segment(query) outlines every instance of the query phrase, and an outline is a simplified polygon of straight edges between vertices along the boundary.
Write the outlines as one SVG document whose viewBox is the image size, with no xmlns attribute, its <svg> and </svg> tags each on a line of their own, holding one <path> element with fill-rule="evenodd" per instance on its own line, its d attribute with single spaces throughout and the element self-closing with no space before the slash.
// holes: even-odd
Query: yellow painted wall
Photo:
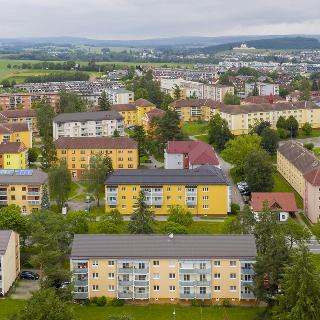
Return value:
<svg viewBox="0 0 320 320">
<path fill-rule="evenodd" d="M 9 140 L 3 138 L 9 134 L 0 134 L 0 143 L 3 142 L 23 142 L 25 146 L 29 149 L 30 148 L 32 148 L 32 132 L 30 131 L 25 131 L 21 132 L 14 132 L 10 134 L 9 135 Z"/>
<path fill-rule="evenodd" d="M 0 168 L 3 169 L 26 169 L 27 165 L 26 166 L 27 160 L 27 152 L 25 151 L 23 151 L 19 153 L 9 154 L 0 154 Z"/>
</svg>

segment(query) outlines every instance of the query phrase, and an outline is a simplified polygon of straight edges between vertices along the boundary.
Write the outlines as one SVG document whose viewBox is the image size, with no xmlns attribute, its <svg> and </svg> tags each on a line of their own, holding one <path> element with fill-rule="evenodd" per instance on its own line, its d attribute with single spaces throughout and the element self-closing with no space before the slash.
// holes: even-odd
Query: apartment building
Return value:
<svg viewBox="0 0 320 320">
<path fill-rule="evenodd" d="M 287 181 L 299 194 L 304 199 L 304 211 L 306 215 L 313 223 L 317 223 L 320 217 L 320 160 L 310 151 L 297 142 L 293 141 L 290 141 L 280 146 L 277 152 L 277 169 L 280 173 Z"/>
<path fill-rule="evenodd" d="M 152 103 L 147 100 L 143 99 L 139 99 L 134 102 L 126 104 L 122 104 L 112 105 L 112 107 L 111 107 L 113 111 L 118 112 L 123 116 L 125 126 L 133 126 L 137 125 L 139 126 L 143 125 L 143 119 L 146 113 L 154 109 L 156 109 L 156 106 Z"/>
<path fill-rule="evenodd" d="M 27 149 L 32 148 L 32 132 L 33 131 L 29 130 L 29 127 L 27 123 L 0 123 L 0 143 L 7 142 L 21 142 L 25 145 Z"/>
<path fill-rule="evenodd" d="M 161 118 L 165 115 L 165 111 L 161 109 L 156 108 L 146 112 L 142 118 L 142 125 L 146 133 L 151 133 L 150 130 L 153 131 L 152 124 L 153 119 L 157 118 Z"/>
<path fill-rule="evenodd" d="M 220 167 L 218 158 L 212 147 L 212 146 L 200 141 L 168 141 L 164 156 L 165 161 L 165 169 L 193 169 L 203 165 L 211 165 L 215 166 L 219 168 Z"/>
<path fill-rule="evenodd" d="M 255 85 L 256 85 L 258 90 L 259 96 L 266 96 L 275 95 L 279 95 L 279 84 L 278 84 L 258 82 L 256 83 L 245 83 L 245 96 L 247 97 L 251 94 L 254 89 Z"/>
<path fill-rule="evenodd" d="M 37 121 L 36 111 L 33 109 L 24 109 L 22 110 L 12 110 L 0 111 L 0 123 L 2 122 L 17 123 L 27 123 L 28 125 L 29 130 L 33 132 L 34 134 L 38 134 Z"/>
<path fill-rule="evenodd" d="M 0 143 L 0 169 L 26 169 L 27 165 L 27 149 L 23 143 L 21 142 L 2 142 L 4 143 Z"/>
<path fill-rule="evenodd" d="M 163 303 L 189 303 L 196 299 L 209 304 L 219 304 L 226 299 L 232 304 L 255 304 L 255 298 L 251 290 L 254 272 L 253 267 L 256 257 L 256 249 L 254 237 L 250 235 L 169 235 L 106 235 L 90 235 L 75 235 L 73 242 L 70 260 L 70 265 L 74 283 L 74 299 L 81 300 L 104 296 L 138 302 Z"/>
<path fill-rule="evenodd" d="M 34 104 L 43 100 L 46 100 L 55 110 L 60 98 L 59 93 L 41 92 L 35 93 L 0 93 L 0 109 L 4 110 L 23 109 L 31 109 Z"/>
<path fill-rule="evenodd" d="M 20 252 L 19 235 L 13 231 L 9 230 L 0 230 L 0 297 L 4 297 L 12 286 L 19 275 L 20 271 Z"/>
<path fill-rule="evenodd" d="M 214 108 L 216 104 L 213 100 L 201 99 L 190 99 L 186 100 L 179 100 L 175 101 L 170 104 L 169 108 L 174 111 L 179 115 L 181 121 L 184 122 L 195 121 L 200 120 L 205 121 L 209 121 L 214 112 Z"/>
<path fill-rule="evenodd" d="M 280 116 L 287 118 L 293 116 L 298 121 L 300 128 L 307 122 L 311 124 L 313 128 L 320 128 L 320 107 L 312 102 L 301 102 L 303 101 L 295 103 L 287 103 L 287 102 L 271 104 L 266 104 L 236 105 L 223 105 L 219 106 L 217 111 L 221 116 L 224 119 L 228 122 L 229 128 L 234 135 L 246 134 L 258 123 L 262 121 L 266 121 L 270 123 L 273 128 L 276 128 L 276 124 Z"/>
<path fill-rule="evenodd" d="M 0 207 L 9 205 L 14 204 L 19 206 L 23 214 L 30 214 L 34 210 L 39 210 L 41 207 L 41 201 L 43 185 L 47 182 L 48 178 L 48 174 L 40 170 L 0 170 Z"/>
<path fill-rule="evenodd" d="M 115 138 L 109 137 L 60 137 L 55 142 L 57 153 L 57 158 L 62 161 L 66 162 L 73 178 L 80 178 L 89 166 L 91 157 L 97 154 L 108 156 L 111 158 L 114 169 L 137 169 L 139 164 L 138 153 L 138 146 L 135 141 L 127 137 L 119 137 Z"/>
<path fill-rule="evenodd" d="M 136 202 L 140 191 L 144 191 L 146 204 L 158 215 L 166 215 L 171 206 L 178 205 L 187 209 L 194 215 L 217 216 L 225 216 L 230 212 L 231 198 L 230 189 L 222 170 L 213 166 L 202 166 L 198 168 L 187 170 L 182 169 L 154 170 L 117 170 L 107 177 L 105 182 L 106 202 L 106 211 L 113 209 L 118 209 L 123 215 L 130 215 L 134 211 Z"/>
<path fill-rule="evenodd" d="M 53 135 L 54 141 L 60 137 L 103 137 L 112 136 L 117 129 L 120 135 L 124 135 L 124 123 L 123 118 L 118 112 L 112 111 L 101 111 L 97 112 L 90 112 L 68 113 L 62 113 L 56 116 L 53 121 Z"/>
</svg>

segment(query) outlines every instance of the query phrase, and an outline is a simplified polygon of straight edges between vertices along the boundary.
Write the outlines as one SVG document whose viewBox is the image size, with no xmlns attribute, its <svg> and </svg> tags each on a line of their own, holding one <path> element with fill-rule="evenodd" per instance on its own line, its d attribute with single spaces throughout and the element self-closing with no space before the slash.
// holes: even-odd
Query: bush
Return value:
<svg viewBox="0 0 320 320">
<path fill-rule="evenodd" d="M 289 135 L 289 133 L 286 129 L 282 128 L 278 128 L 277 131 L 280 139 L 286 139 Z"/>
<path fill-rule="evenodd" d="M 124 305 L 124 300 L 115 298 L 114 298 L 110 300 L 109 305 L 112 306 L 118 306 L 120 307 Z"/>
<path fill-rule="evenodd" d="M 231 307 L 231 304 L 229 300 L 227 299 L 223 299 L 222 304 L 223 307 Z"/>
<path fill-rule="evenodd" d="M 203 300 L 194 299 L 191 301 L 191 305 L 193 306 L 200 307 L 205 306 L 205 304 Z"/>
<path fill-rule="evenodd" d="M 314 144 L 312 143 L 308 143 L 304 144 L 304 147 L 309 150 L 313 150 L 314 146 Z"/>
<path fill-rule="evenodd" d="M 164 228 L 164 232 L 168 234 L 187 234 L 188 232 L 186 227 L 178 223 L 172 222 L 173 221 L 169 221 L 165 224 Z"/>
<path fill-rule="evenodd" d="M 240 211 L 240 207 L 239 205 L 235 203 L 231 203 L 231 214 L 232 214 L 234 215 L 239 213 Z"/>
<path fill-rule="evenodd" d="M 172 206 L 169 211 L 168 222 L 173 222 L 177 224 L 179 224 L 186 227 L 191 225 L 193 222 L 193 217 L 191 212 L 179 206 Z"/>
<path fill-rule="evenodd" d="M 103 297 L 99 297 L 96 304 L 98 306 L 105 306 L 107 304 L 107 300 L 105 296 L 101 296 Z"/>
<path fill-rule="evenodd" d="M 99 298 L 98 297 L 94 297 L 90 299 L 91 304 L 93 304 L 97 305 L 98 303 Z"/>
</svg>

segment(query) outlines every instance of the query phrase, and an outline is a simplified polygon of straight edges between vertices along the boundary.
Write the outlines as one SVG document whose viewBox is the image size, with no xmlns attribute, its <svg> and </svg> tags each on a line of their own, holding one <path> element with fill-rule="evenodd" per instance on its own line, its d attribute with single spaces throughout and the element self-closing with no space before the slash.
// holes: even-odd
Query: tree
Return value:
<svg viewBox="0 0 320 320">
<path fill-rule="evenodd" d="M 312 85 L 311 90 L 314 91 L 319 91 L 319 86 L 317 80 L 314 79 L 312 83 Z"/>
<path fill-rule="evenodd" d="M 28 222 L 27 218 L 23 215 L 22 215 L 20 207 L 16 205 L 9 205 L 9 206 L 1 208 L 0 211 L 0 230 L 12 230 L 16 232 L 22 236 L 24 239 L 29 233 Z"/>
<path fill-rule="evenodd" d="M 310 98 L 310 91 L 311 87 L 310 82 L 308 79 L 301 79 L 299 82 L 298 88 L 300 92 L 300 95 L 299 100 L 304 101 L 308 101 Z"/>
<path fill-rule="evenodd" d="M 246 205 L 235 217 L 230 219 L 227 223 L 226 228 L 227 232 L 233 234 L 252 234 L 254 230 L 256 220 L 252 211 L 248 205 Z"/>
<path fill-rule="evenodd" d="M 223 150 L 227 142 L 233 138 L 233 136 L 230 130 L 229 129 L 228 124 L 226 120 L 221 118 L 220 114 L 216 114 L 210 119 L 208 128 L 208 139 L 209 143 L 214 145 L 215 148 L 219 150 Z"/>
<path fill-rule="evenodd" d="M 175 100 L 180 100 L 181 98 L 181 90 L 179 86 L 177 85 L 174 86 L 173 96 Z"/>
<path fill-rule="evenodd" d="M 54 163 L 55 163 L 57 159 L 56 148 L 54 143 L 52 137 L 48 136 L 49 137 L 42 137 L 41 142 L 42 140 L 42 154 L 41 165 L 43 169 L 47 169 L 51 168 Z"/>
<path fill-rule="evenodd" d="M 164 227 L 163 231 L 168 234 L 187 234 L 188 232 L 186 226 L 180 224 L 172 221 L 167 221 Z"/>
<path fill-rule="evenodd" d="M 56 293 L 54 289 L 41 289 L 41 290 L 33 292 L 31 298 L 21 310 L 18 314 L 14 315 L 13 319 L 22 320 L 31 320 L 29 319 L 40 320 L 46 319 L 55 320 L 71 320 L 75 319 L 73 312 L 72 307 L 68 302 L 62 301 Z"/>
<path fill-rule="evenodd" d="M 154 223 L 155 225 L 154 215 L 153 211 L 149 210 L 145 200 L 145 196 L 144 191 L 140 191 L 139 196 L 135 205 L 136 208 L 132 214 L 128 226 L 130 233 L 135 234 L 149 234 L 154 232 Z"/>
<path fill-rule="evenodd" d="M 43 100 L 39 102 L 38 101 L 36 110 L 37 122 L 37 128 L 38 126 L 40 136 L 46 139 L 53 136 L 53 118 L 55 117 L 55 113 L 50 103 L 49 103 L 45 100 Z"/>
<path fill-rule="evenodd" d="M 289 248 L 292 249 L 295 244 L 297 246 L 303 243 L 305 241 L 310 239 L 311 238 L 311 234 L 309 230 L 305 227 L 299 223 L 294 220 L 293 218 L 289 217 L 287 221 L 281 224 L 281 228 L 282 227 L 287 239 Z"/>
<path fill-rule="evenodd" d="M 280 116 L 277 121 L 276 126 L 279 130 L 279 128 L 285 129 L 287 128 L 286 123 L 286 119 L 282 116 Z"/>
<path fill-rule="evenodd" d="M 234 140 L 230 140 L 226 145 L 224 150 L 221 153 L 224 159 L 229 162 L 236 165 L 236 169 L 239 174 L 244 174 L 244 168 L 247 158 L 250 153 L 257 152 L 260 148 L 261 142 L 261 138 L 255 134 L 251 135 L 245 135 L 237 136 Z"/>
<path fill-rule="evenodd" d="M 251 129 L 251 133 L 255 133 L 260 136 L 261 136 L 262 133 L 265 128 L 270 128 L 271 125 L 270 122 L 266 121 L 263 121 L 256 123 L 254 127 Z"/>
<path fill-rule="evenodd" d="M 144 126 L 134 126 L 134 127 L 130 132 L 129 134 L 130 138 L 131 138 L 136 141 L 138 145 L 138 149 L 139 157 L 146 155 L 147 151 L 147 140 L 145 131 L 143 127 Z"/>
<path fill-rule="evenodd" d="M 275 306 L 273 310 L 273 319 L 282 320 L 282 319 L 299 320 L 318 320 L 320 313 L 320 277 L 312 260 L 311 255 L 306 246 L 303 245 L 293 252 L 289 265 L 284 268 L 284 274 L 281 283 L 281 294 L 277 297 Z"/>
<path fill-rule="evenodd" d="M 310 123 L 308 122 L 306 122 L 302 127 L 302 131 L 304 132 L 306 136 L 310 136 L 312 132 L 313 129 Z"/>
<path fill-rule="evenodd" d="M 65 90 L 61 90 L 59 96 L 60 94 L 60 97 L 58 107 L 60 113 L 66 113 L 83 112 L 87 110 L 87 108 L 86 104 L 82 99 L 82 98 L 73 92 L 66 92 Z"/>
<path fill-rule="evenodd" d="M 268 127 L 264 129 L 261 134 L 261 145 L 263 149 L 267 151 L 270 155 L 272 155 L 276 154 L 279 144 L 279 137 L 277 131 Z"/>
<path fill-rule="evenodd" d="M 286 129 L 289 131 L 292 138 L 296 138 L 298 135 L 299 124 L 295 117 L 291 115 L 287 120 L 286 118 Z"/>
<path fill-rule="evenodd" d="M 115 137 L 120 137 L 120 134 L 118 130 L 116 129 L 115 129 L 112 136 Z"/>
<path fill-rule="evenodd" d="M 88 212 L 84 211 L 72 211 L 74 212 L 69 212 L 66 217 L 66 220 L 71 234 L 83 234 L 88 233 L 89 227 L 89 216 Z"/>
<path fill-rule="evenodd" d="M 258 87 L 256 82 L 255 81 L 254 86 L 252 92 L 252 96 L 259 96 L 259 92 Z"/>
<path fill-rule="evenodd" d="M 174 101 L 172 97 L 168 94 L 164 94 L 163 97 L 162 102 L 160 107 L 162 108 L 160 109 L 167 110 L 168 110 L 168 106 Z"/>
<path fill-rule="evenodd" d="M 98 100 L 99 109 L 102 111 L 109 111 L 111 109 L 111 105 L 109 100 L 106 94 L 106 91 L 104 90 L 101 95 Z"/>
<path fill-rule="evenodd" d="M 219 84 L 228 86 L 233 84 L 232 83 L 230 80 L 229 75 L 228 73 L 223 73 L 225 74 L 220 75 L 219 80 Z"/>
<path fill-rule="evenodd" d="M 192 213 L 184 208 L 181 207 L 176 205 L 177 206 L 174 206 L 170 207 L 168 214 L 169 214 L 168 217 L 167 221 L 170 222 L 176 223 L 186 227 L 191 225 L 193 222 L 193 218 Z"/>
<path fill-rule="evenodd" d="M 108 156 L 104 156 L 100 154 L 96 154 L 90 158 L 89 165 L 84 174 L 84 179 L 88 180 L 87 191 L 93 194 L 97 200 L 99 207 L 101 194 L 105 193 L 104 192 L 104 183 L 108 175 L 113 172 L 112 159 Z"/>
<path fill-rule="evenodd" d="M 289 89 L 282 87 L 279 88 L 279 93 L 280 97 L 285 98 L 286 98 L 290 93 Z"/>
<path fill-rule="evenodd" d="M 49 172 L 49 188 L 51 199 L 55 200 L 57 204 L 59 211 L 61 211 L 67 200 L 69 196 L 71 189 L 71 184 L 72 182 L 70 173 L 65 162 L 60 162 L 53 167 Z"/>
<path fill-rule="evenodd" d="M 244 167 L 244 174 L 249 187 L 251 191 L 256 192 L 268 192 L 272 191 L 274 183 L 273 174 L 273 166 L 269 156 L 266 151 L 262 150 L 255 150 L 247 155 Z"/>
<path fill-rule="evenodd" d="M 232 94 L 233 93 L 227 92 L 224 97 L 224 101 L 223 99 L 224 104 L 229 105 L 240 105 L 240 97 L 237 96 Z"/>
<path fill-rule="evenodd" d="M 49 209 L 50 207 L 50 201 L 48 193 L 47 185 L 45 183 L 42 190 L 41 204 L 41 208 L 44 209 Z"/>
<path fill-rule="evenodd" d="M 36 162 L 38 157 L 38 150 L 35 148 L 30 148 L 28 151 L 28 162 L 30 167 L 30 164 Z"/>
<path fill-rule="evenodd" d="M 112 234 L 121 233 L 121 232 L 123 228 L 123 217 L 119 211 L 120 210 L 114 209 L 102 216 L 98 224 L 98 229 L 100 233 Z"/>
</svg>

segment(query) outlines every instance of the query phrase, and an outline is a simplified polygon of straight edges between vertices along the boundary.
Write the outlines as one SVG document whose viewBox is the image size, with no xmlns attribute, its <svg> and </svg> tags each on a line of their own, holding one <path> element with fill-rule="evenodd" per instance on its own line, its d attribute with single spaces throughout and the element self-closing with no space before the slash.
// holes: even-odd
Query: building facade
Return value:
<svg viewBox="0 0 320 320">
<path fill-rule="evenodd" d="M 144 192 L 146 204 L 153 210 L 156 215 L 166 215 L 171 207 L 177 205 L 187 209 L 194 215 L 215 216 L 226 216 L 231 209 L 231 197 L 230 188 L 224 175 L 221 169 L 211 166 L 203 166 L 195 169 L 185 170 L 181 169 L 155 170 L 118 170 L 109 175 L 105 181 L 106 203 L 106 211 L 113 209 L 118 209 L 123 215 L 129 215 L 133 213 L 140 191 Z"/>
<path fill-rule="evenodd" d="M 251 290 L 254 272 L 253 267 L 256 255 L 254 236 L 242 235 L 174 235 L 105 235 L 100 235 L 75 235 L 71 253 L 70 264 L 74 282 L 74 298 L 80 300 L 103 296 L 139 302 L 162 303 L 169 303 L 190 302 L 196 299 L 201 300 L 209 304 L 220 304 L 225 298 L 232 304 L 255 303 L 255 298 Z"/>
<path fill-rule="evenodd" d="M 145 115 L 145 114 L 154 109 L 156 109 L 156 106 L 152 103 L 144 99 L 139 99 L 134 102 L 126 104 L 122 104 L 112 105 L 112 107 L 111 107 L 113 111 L 118 112 L 123 116 L 125 126 L 135 126 L 135 125 L 139 126 L 143 125 L 143 119 Z"/>
<path fill-rule="evenodd" d="M 247 97 L 251 94 L 254 89 L 255 85 L 256 85 L 258 90 L 259 96 L 266 96 L 275 95 L 279 95 L 279 84 L 266 83 L 260 82 L 256 82 L 258 83 L 245 83 L 245 96 Z"/>
<path fill-rule="evenodd" d="M 4 297 L 12 286 L 19 275 L 20 271 L 20 250 L 19 235 L 13 231 L 7 230 L 0 230 L 0 297 Z"/>
<path fill-rule="evenodd" d="M 32 131 L 29 130 L 29 127 L 27 123 L 0 123 L 0 143 L 9 142 L 21 142 L 25 145 L 27 149 L 32 148 Z"/>
<path fill-rule="evenodd" d="M 46 184 L 48 177 L 47 173 L 40 170 L 0 170 L 0 207 L 7 206 L 13 204 L 17 205 L 20 207 L 23 214 L 30 214 L 34 210 L 39 210 L 41 207 L 42 192 L 44 184 Z"/>
<path fill-rule="evenodd" d="M 91 157 L 97 154 L 104 155 L 110 157 L 112 161 L 113 169 L 137 169 L 139 164 L 138 153 L 138 146 L 135 141 L 127 137 L 119 137 L 115 138 L 107 137 L 82 137 L 78 138 L 66 137 L 61 137 L 55 141 L 57 153 L 57 158 L 62 161 L 66 162 L 73 178 L 80 178 L 89 166 Z"/>
<path fill-rule="evenodd" d="M 124 135 L 124 123 L 123 118 L 118 112 L 110 111 L 101 111 L 97 112 L 91 112 L 69 113 L 63 113 L 56 116 L 53 121 L 53 135 L 54 141 L 60 137 L 105 137 L 112 136 L 116 130 L 120 135 Z"/>
<path fill-rule="evenodd" d="M 306 122 L 310 123 L 313 128 L 320 128 L 320 107 L 311 102 L 302 102 L 292 103 L 283 102 L 285 103 L 266 104 L 236 105 L 222 105 L 218 107 L 217 113 L 219 113 L 223 119 L 227 121 L 229 128 L 234 135 L 247 134 L 257 124 L 263 121 L 266 121 L 270 123 L 272 128 L 276 128 L 276 124 L 280 116 L 286 119 L 292 115 L 298 122 L 301 128 Z"/>
<path fill-rule="evenodd" d="M 157 109 L 153 109 L 148 112 L 146 112 L 142 118 L 142 125 L 146 133 L 150 134 L 152 135 L 154 128 L 152 125 L 152 120 L 156 118 L 161 118 L 165 115 L 165 111 L 161 109 L 155 108 Z"/>
<path fill-rule="evenodd" d="M 5 143 L 0 143 L 0 169 L 26 169 L 27 165 L 27 149 L 23 143 L 21 142 L 3 142 Z"/>
</svg>

